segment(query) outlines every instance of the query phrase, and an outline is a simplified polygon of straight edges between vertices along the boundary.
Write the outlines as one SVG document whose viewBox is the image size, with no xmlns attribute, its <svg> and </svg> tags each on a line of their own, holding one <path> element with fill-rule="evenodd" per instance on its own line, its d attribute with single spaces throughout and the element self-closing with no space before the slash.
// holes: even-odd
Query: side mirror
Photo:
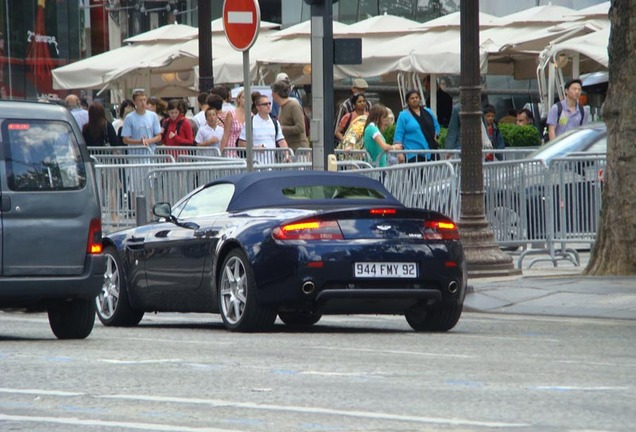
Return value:
<svg viewBox="0 0 636 432">
<path fill-rule="evenodd" d="M 162 202 L 158 203 L 153 206 L 153 214 L 161 218 L 164 218 L 168 220 L 172 220 L 171 207 L 170 203 Z"/>
</svg>

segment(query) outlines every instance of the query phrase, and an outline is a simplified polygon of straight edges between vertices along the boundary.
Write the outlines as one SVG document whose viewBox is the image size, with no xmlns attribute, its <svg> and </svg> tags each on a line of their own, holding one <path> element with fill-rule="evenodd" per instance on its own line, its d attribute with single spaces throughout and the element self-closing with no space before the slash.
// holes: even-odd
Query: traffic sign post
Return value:
<svg viewBox="0 0 636 432">
<path fill-rule="evenodd" d="M 246 110 L 249 110 L 251 98 L 250 73 L 249 50 L 256 40 L 260 29 L 260 8 L 258 0 L 224 0 L 223 9 L 223 24 L 226 37 L 230 45 L 235 49 L 243 52 L 243 60 L 244 92 L 247 104 Z M 247 164 L 247 171 L 253 171 L 253 165 L 252 122 L 248 120 L 251 119 L 246 111 L 246 120 L 245 124 L 246 130 Z"/>
</svg>

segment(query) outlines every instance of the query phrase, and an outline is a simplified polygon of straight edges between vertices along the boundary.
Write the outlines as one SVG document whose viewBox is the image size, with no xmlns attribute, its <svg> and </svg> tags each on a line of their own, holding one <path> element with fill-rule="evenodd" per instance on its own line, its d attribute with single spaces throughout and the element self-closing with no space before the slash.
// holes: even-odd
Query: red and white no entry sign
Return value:
<svg viewBox="0 0 636 432">
<path fill-rule="evenodd" d="M 227 40 L 234 49 L 241 51 L 246 51 L 253 45 L 257 38 L 260 27 L 260 10 L 258 0 L 224 0 L 223 11 L 223 20 L 224 28 Z"/>
</svg>

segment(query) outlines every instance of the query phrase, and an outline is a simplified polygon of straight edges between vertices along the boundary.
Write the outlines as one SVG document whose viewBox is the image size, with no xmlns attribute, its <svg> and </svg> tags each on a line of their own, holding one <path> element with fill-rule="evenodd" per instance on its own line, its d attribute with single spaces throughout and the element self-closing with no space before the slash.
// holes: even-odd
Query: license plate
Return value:
<svg viewBox="0 0 636 432">
<path fill-rule="evenodd" d="M 417 278 L 417 267 L 416 263 L 385 263 L 368 262 L 364 263 L 354 263 L 354 275 L 358 278 Z"/>
</svg>

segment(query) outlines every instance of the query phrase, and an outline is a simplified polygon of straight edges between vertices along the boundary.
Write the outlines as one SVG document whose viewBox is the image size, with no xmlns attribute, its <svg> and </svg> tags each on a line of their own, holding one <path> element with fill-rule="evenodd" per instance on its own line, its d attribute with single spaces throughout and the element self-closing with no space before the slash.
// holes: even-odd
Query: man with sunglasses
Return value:
<svg viewBox="0 0 636 432">
<path fill-rule="evenodd" d="M 271 115 L 272 104 L 267 95 L 259 95 L 255 102 L 257 114 L 252 117 L 252 137 L 255 160 L 262 164 L 271 164 L 276 162 L 277 152 L 274 150 L 270 151 L 258 149 L 265 149 L 288 148 L 288 145 L 283 135 L 281 126 Z M 237 144 L 241 147 L 246 147 L 246 132 L 245 125 L 243 125 Z M 289 154 L 285 152 L 284 160 L 289 160 Z"/>
</svg>

